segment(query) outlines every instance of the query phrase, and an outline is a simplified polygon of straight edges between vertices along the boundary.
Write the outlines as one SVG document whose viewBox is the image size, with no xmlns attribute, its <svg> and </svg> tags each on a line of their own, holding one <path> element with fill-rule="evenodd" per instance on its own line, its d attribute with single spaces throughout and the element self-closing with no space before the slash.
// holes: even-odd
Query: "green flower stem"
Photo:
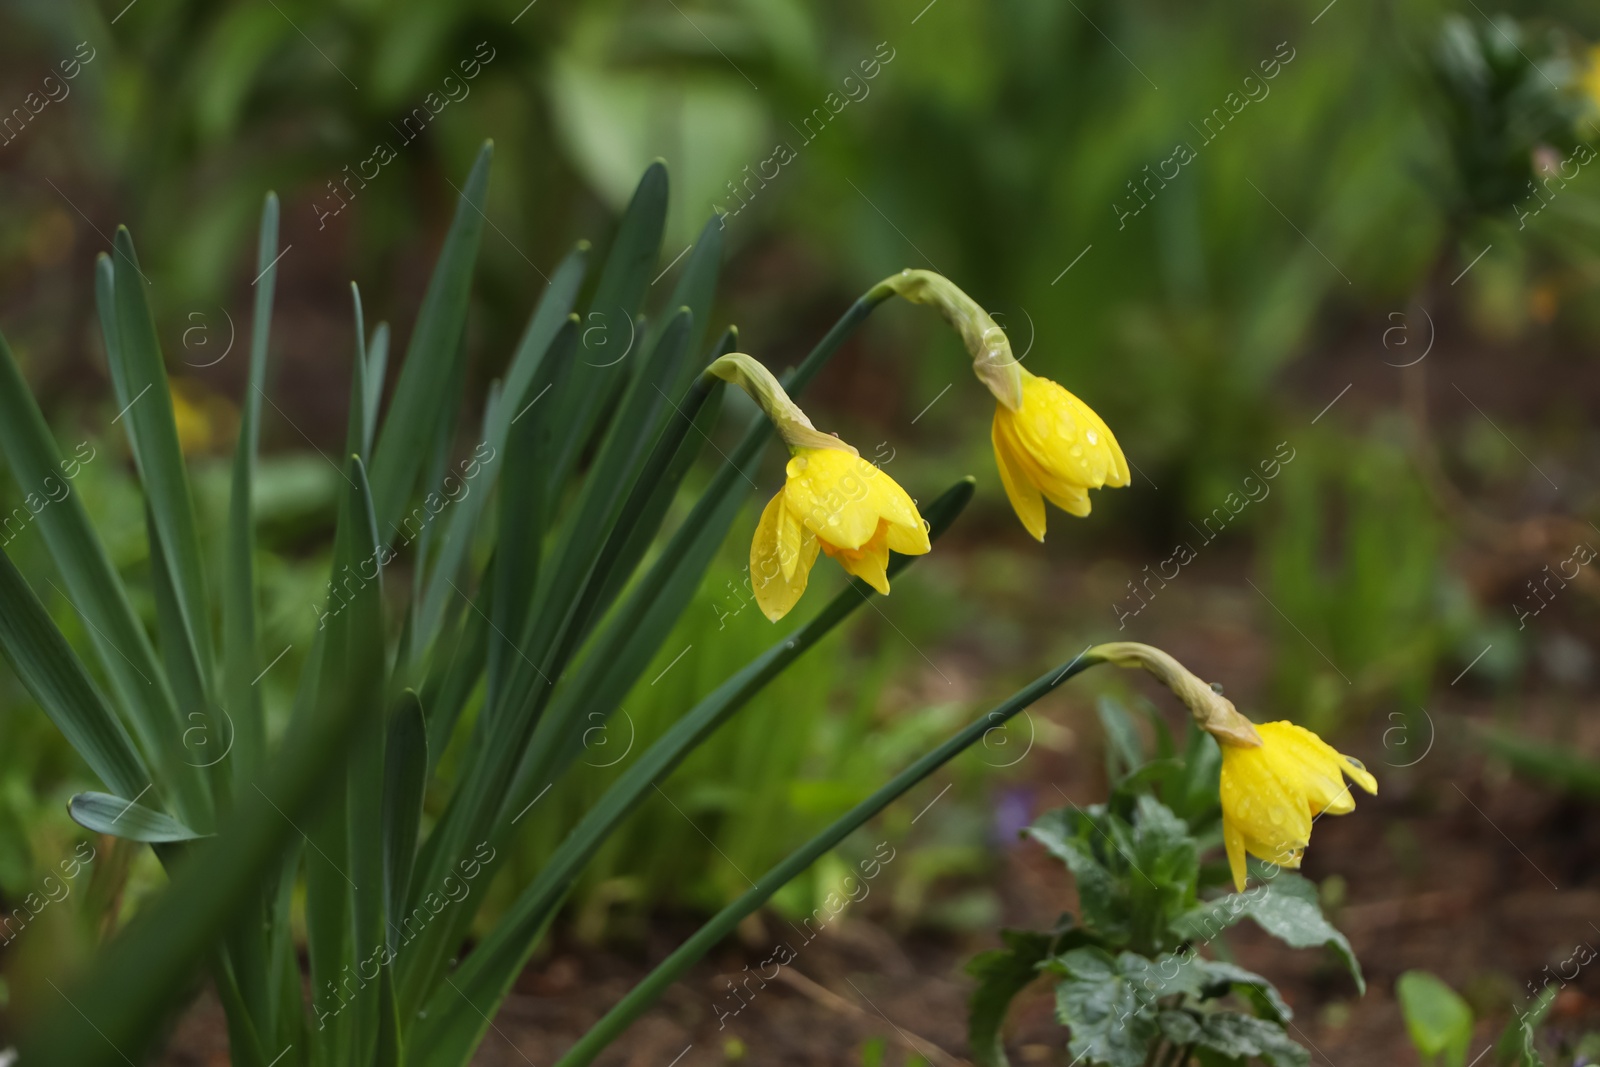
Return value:
<svg viewBox="0 0 1600 1067">
<path fill-rule="evenodd" d="M 765 874 L 753 887 L 719 912 L 670 955 L 589 1030 L 558 1062 L 555 1067 L 583 1067 L 591 1062 L 695 963 L 782 888 L 861 826 L 961 752 L 1073 676 L 1104 660 L 1088 651 L 1064 666 L 1047 672 L 909 767 Z"/>
</svg>

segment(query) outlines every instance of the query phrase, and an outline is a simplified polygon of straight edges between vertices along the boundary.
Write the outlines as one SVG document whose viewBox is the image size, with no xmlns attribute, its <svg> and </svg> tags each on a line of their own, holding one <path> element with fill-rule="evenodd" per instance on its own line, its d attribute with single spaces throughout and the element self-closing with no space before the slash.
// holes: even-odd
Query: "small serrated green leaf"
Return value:
<svg viewBox="0 0 1600 1067">
<path fill-rule="evenodd" d="M 1163 1012 L 1160 1019 L 1163 1032 L 1176 1041 L 1181 1034 L 1185 1044 L 1192 1043 L 1221 1055 L 1243 1061 L 1257 1056 L 1274 1067 L 1307 1067 L 1310 1061 L 1309 1052 L 1290 1038 L 1278 1024 L 1252 1016 L 1235 1013 L 1216 1013 L 1200 1015 L 1198 1019 L 1190 1016 L 1188 1025 L 1179 1023 L 1175 1017 L 1184 1013 Z"/>
<path fill-rule="evenodd" d="M 1246 918 L 1252 919 L 1266 931 L 1292 947 L 1300 948 L 1328 945 L 1343 960 L 1361 992 L 1365 993 L 1365 983 L 1358 962 L 1346 937 L 1322 915 L 1315 884 L 1292 872 L 1279 870 L 1271 880 L 1263 882 L 1242 893 L 1228 895 L 1193 908 L 1172 922 L 1171 930 L 1175 935 L 1186 940 L 1209 941 L 1223 930 Z"/>
<path fill-rule="evenodd" d="M 1293 1018 L 1292 1010 L 1273 984 L 1263 977 L 1231 962 L 1202 959 L 1198 959 L 1196 964 L 1206 981 L 1206 991 L 1218 986 L 1223 993 L 1231 989 L 1253 1000 L 1258 999 L 1275 1015 L 1276 1021 L 1285 1022 Z"/>
<path fill-rule="evenodd" d="M 1004 930 L 1000 933 L 1005 947 L 980 954 L 967 964 L 966 971 L 977 983 L 969 1000 L 968 1036 L 974 1059 L 983 1067 L 1009 1067 L 1000 1032 L 1014 997 L 1039 977 L 1039 965 L 1050 954 L 1053 937 L 1049 934 L 1024 931 Z"/>
</svg>

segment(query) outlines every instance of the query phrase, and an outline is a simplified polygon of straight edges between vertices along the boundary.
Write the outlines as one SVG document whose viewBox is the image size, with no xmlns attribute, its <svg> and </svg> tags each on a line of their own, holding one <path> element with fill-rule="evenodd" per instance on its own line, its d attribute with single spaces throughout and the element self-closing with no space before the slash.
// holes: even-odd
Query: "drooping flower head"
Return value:
<svg viewBox="0 0 1600 1067">
<path fill-rule="evenodd" d="M 910 496 L 890 476 L 859 456 L 857 450 L 836 437 L 818 431 L 766 368 L 747 354 L 732 353 L 715 360 L 706 372 L 740 386 L 762 407 L 791 451 L 785 485 L 764 508 L 751 545 L 750 570 L 752 590 L 763 613 L 774 622 L 785 616 L 802 595 L 819 552 L 836 559 L 844 569 L 885 595 L 890 591 L 886 573 L 890 550 L 906 555 L 924 554 L 931 548 L 926 525 Z"/>
<path fill-rule="evenodd" d="M 1257 725 L 1249 722 L 1228 700 L 1164 652 L 1139 643 L 1119 642 L 1098 646 L 1085 654 L 1122 666 L 1144 668 L 1167 686 L 1187 705 L 1198 725 L 1218 739 L 1222 757 L 1220 784 L 1224 845 L 1237 891 L 1246 888 L 1246 854 L 1283 867 L 1298 869 L 1315 820 L 1324 814 L 1345 815 L 1356 807 L 1346 777 L 1369 793 L 1377 794 L 1377 780 L 1357 761 L 1339 753 L 1310 730 L 1285 721 Z"/>
<path fill-rule="evenodd" d="M 1089 489 L 1126 486 L 1130 481 L 1128 464 L 1113 434 L 1096 413 L 1072 393 L 1054 381 L 1031 374 L 1014 356 L 1007 336 L 986 311 L 949 280 L 928 270 L 904 270 L 879 286 L 916 303 L 934 307 L 960 333 L 972 359 L 974 372 L 997 399 L 991 437 L 1002 482 L 1013 508 L 1029 533 L 1042 542 L 1046 529 L 1045 499 L 1073 515 L 1086 517 L 1091 511 Z"/>
<path fill-rule="evenodd" d="M 1315 820 L 1325 814 L 1341 815 L 1354 811 L 1355 803 L 1346 776 L 1371 795 L 1377 792 L 1376 779 L 1357 761 L 1338 752 L 1311 731 L 1285 720 L 1256 726 L 1262 743 L 1252 748 L 1222 741 L 1221 795 L 1224 843 L 1236 888 L 1243 892 L 1246 880 L 1246 853 L 1290 869 L 1298 869 Z"/>
</svg>

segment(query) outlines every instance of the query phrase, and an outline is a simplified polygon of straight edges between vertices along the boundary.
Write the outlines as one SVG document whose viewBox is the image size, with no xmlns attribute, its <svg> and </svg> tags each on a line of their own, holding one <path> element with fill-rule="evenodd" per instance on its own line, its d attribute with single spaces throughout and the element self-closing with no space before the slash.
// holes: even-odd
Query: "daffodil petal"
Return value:
<svg viewBox="0 0 1600 1067">
<path fill-rule="evenodd" d="M 881 594 L 888 595 L 889 585 L 886 571 L 889 555 L 889 549 L 883 525 L 877 535 L 861 548 L 856 550 L 835 549 L 824 543 L 823 551 L 835 558 L 848 573 L 865 581 Z"/>
<path fill-rule="evenodd" d="M 750 563 L 751 585 L 758 605 L 769 620 L 776 622 L 790 611 L 805 591 L 810 571 L 819 550 L 816 537 L 806 534 L 794 555 L 794 567 L 785 575 L 780 544 L 779 528 L 784 512 L 784 493 L 774 496 L 762 512 L 751 546 Z"/>
<path fill-rule="evenodd" d="M 787 478 L 784 492 L 789 506 L 796 512 L 807 529 L 833 546 L 851 549 L 860 548 L 876 532 L 880 516 L 872 498 L 872 485 L 856 467 L 857 457 L 841 451 L 828 449 L 804 449 L 791 458 L 786 468 Z"/>
<path fill-rule="evenodd" d="M 1223 827 L 1224 846 L 1235 886 L 1237 892 L 1244 892 L 1247 882 L 1246 849 L 1243 837 L 1237 826 L 1225 819 Z"/>
<path fill-rule="evenodd" d="M 1028 532 L 1037 540 L 1043 542 L 1046 530 L 1046 515 L 1042 495 L 1019 462 L 1006 427 L 1011 415 L 1003 406 L 998 404 L 991 434 L 997 465 L 1003 486 L 1014 511 Z"/>
<path fill-rule="evenodd" d="M 783 576 L 786 581 L 792 581 L 800 562 L 803 546 L 808 538 L 814 540 L 814 536 L 806 530 L 798 515 L 784 503 L 784 494 L 780 493 L 773 500 L 777 502 L 776 541 L 778 554 Z"/>
<path fill-rule="evenodd" d="M 931 547 L 926 523 L 918 515 L 918 520 L 913 526 L 899 523 L 888 523 L 886 536 L 888 549 L 903 555 L 918 555 L 927 553 Z"/>
</svg>

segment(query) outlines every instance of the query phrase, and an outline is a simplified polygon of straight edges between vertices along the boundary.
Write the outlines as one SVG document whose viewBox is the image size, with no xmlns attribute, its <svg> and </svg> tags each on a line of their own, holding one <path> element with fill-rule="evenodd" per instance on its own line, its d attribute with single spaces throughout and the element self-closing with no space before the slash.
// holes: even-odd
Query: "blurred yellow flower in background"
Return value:
<svg viewBox="0 0 1600 1067">
<path fill-rule="evenodd" d="M 1588 62 L 1581 77 L 1581 83 L 1584 93 L 1596 109 L 1600 111 L 1600 44 L 1592 45 L 1588 54 Z"/>
<path fill-rule="evenodd" d="M 1224 844 L 1236 889 L 1242 892 L 1246 884 L 1246 853 L 1283 867 L 1298 869 L 1315 819 L 1324 814 L 1347 814 L 1356 808 L 1345 776 L 1371 794 L 1377 794 L 1377 780 L 1357 761 L 1338 752 L 1311 731 L 1286 721 L 1255 725 L 1262 744 L 1244 747 L 1219 737 L 1222 756 L 1220 795 L 1222 808 Z"/>
<path fill-rule="evenodd" d="M 230 446 L 237 432 L 237 411 L 225 398 L 206 389 L 196 381 L 186 378 L 174 378 L 168 383 L 179 444 L 184 456 L 197 456 Z"/>
</svg>

